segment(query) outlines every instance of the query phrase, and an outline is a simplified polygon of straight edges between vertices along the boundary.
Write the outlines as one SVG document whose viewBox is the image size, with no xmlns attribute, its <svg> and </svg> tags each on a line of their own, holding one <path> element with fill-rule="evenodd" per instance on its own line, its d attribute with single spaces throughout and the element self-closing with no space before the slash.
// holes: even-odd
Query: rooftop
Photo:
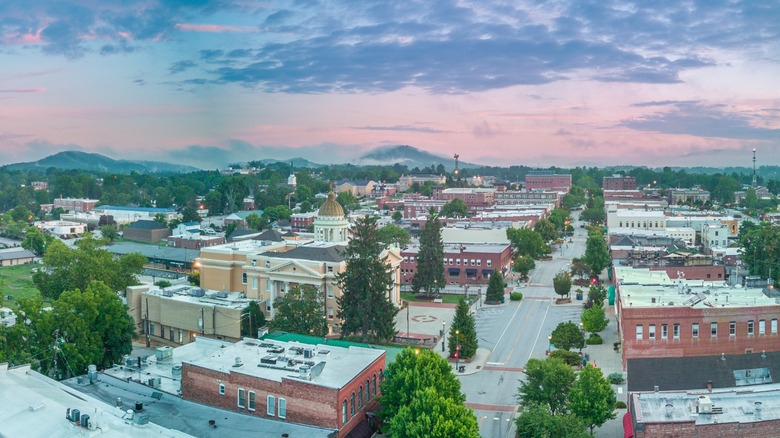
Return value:
<svg viewBox="0 0 780 438">
<path fill-rule="evenodd" d="M 33 258 L 37 256 L 34 253 L 28 250 L 24 249 L 15 248 L 13 249 L 4 250 L 0 251 L 0 260 L 11 260 L 25 258 Z"/>
<path fill-rule="evenodd" d="M 153 220 L 140 220 L 133 223 L 126 227 L 126 229 L 133 229 L 150 230 L 167 229 L 167 226 L 157 221 Z"/>
<path fill-rule="evenodd" d="M 279 252 L 270 251 L 261 253 L 260 255 L 275 258 L 304 260 L 328 262 L 341 262 L 346 259 L 339 253 L 345 249 L 345 245 L 336 245 L 331 243 L 321 242 L 315 243 L 295 248 L 287 251 Z"/>
<path fill-rule="evenodd" d="M 444 244 L 444 254 L 450 254 L 463 251 L 463 252 L 486 253 L 490 253 L 499 254 L 506 250 L 508 244 Z M 408 245 L 402 252 L 402 254 L 415 254 L 419 252 L 419 245 Z"/>
<path fill-rule="evenodd" d="M 615 212 L 617 216 L 628 217 L 647 217 L 649 216 L 661 218 L 666 218 L 665 212 L 658 210 L 645 210 L 619 209 Z"/>
<path fill-rule="evenodd" d="M 306 381 L 310 384 L 335 389 L 343 388 L 360 373 L 377 360 L 384 360 L 385 352 L 381 350 L 352 346 L 345 348 L 329 345 L 316 345 L 270 340 L 255 340 L 245 339 L 204 357 L 186 362 L 196 366 L 223 373 L 237 373 L 257 378 L 279 382 L 286 380 Z"/>
<path fill-rule="evenodd" d="M 152 286 L 144 293 L 184 303 L 199 304 L 206 304 L 224 308 L 240 310 L 245 308 L 251 300 L 246 298 L 244 294 L 239 292 L 215 291 L 207 290 L 194 286 L 188 286 L 171 286 L 163 289 L 156 286 Z"/>
<path fill-rule="evenodd" d="M 176 211 L 172 209 L 160 208 L 142 207 L 122 206 L 118 206 L 106 205 L 104 206 L 100 206 L 93 209 L 95 211 L 109 210 L 130 211 L 140 212 L 155 213 L 176 213 Z"/>
</svg>

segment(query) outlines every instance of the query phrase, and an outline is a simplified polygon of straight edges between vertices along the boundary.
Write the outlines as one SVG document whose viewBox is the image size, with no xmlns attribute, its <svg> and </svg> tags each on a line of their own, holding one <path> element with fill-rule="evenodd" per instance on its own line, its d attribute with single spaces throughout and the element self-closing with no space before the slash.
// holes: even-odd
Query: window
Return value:
<svg viewBox="0 0 780 438">
<path fill-rule="evenodd" d="M 327 315 L 328 319 L 333 319 L 334 317 L 334 312 L 333 307 L 327 307 Z"/>
<path fill-rule="evenodd" d="M 366 387 L 366 391 L 365 395 L 366 395 L 365 399 L 366 405 L 368 405 L 370 398 L 370 382 L 367 378 L 365 389 Z"/>
<path fill-rule="evenodd" d="M 247 284 L 247 273 L 242 273 L 242 284 Z"/>
<path fill-rule="evenodd" d="M 173 342 L 174 340 L 174 334 L 175 332 L 173 327 L 172 326 L 169 330 L 169 340 Z"/>
<path fill-rule="evenodd" d="M 750 336 L 754 334 L 754 321 L 749 319 L 747 329 L 747 334 Z"/>
<path fill-rule="evenodd" d="M 362 409 L 363 407 L 363 388 L 364 387 L 360 386 L 358 396 L 358 409 Z"/>
<path fill-rule="evenodd" d="M 270 268 L 270 261 L 266 261 L 265 263 L 265 267 L 268 268 Z"/>
<path fill-rule="evenodd" d="M 350 418 L 355 416 L 355 395 L 353 392 L 350 399 Z"/>
<path fill-rule="evenodd" d="M 734 321 L 730 321 L 729 326 L 729 335 L 731 336 L 735 336 L 736 334 L 736 322 Z"/>
<path fill-rule="evenodd" d="M 692 337 L 694 338 L 698 338 L 699 336 L 699 324 L 697 323 L 693 323 L 692 326 Z"/>
<path fill-rule="evenodd" d="M 267 398 L 267 415 L 270 416 L 274 416 L 275 414 L 275 400 L 274 396 L 268 395 Z"/>
<path fill-rule="evenodd" d="M 758 334 L 761 335 L 762 335 L 766 333 L 765 330 L 765 321 L 766 320 L 762 319 L 760 321 L 759 319 Z"/>
<path fill-rule="evenodd" d="M 654 325 L 649 325 L 649 339 L 651 340 L 655 340 L 656 334 L 656 326 Z"/>
<path fill-rule="evenodd" d="M 717 337 L 717 322 L 712 322 L 711 325 L 711 337 Z"/>
<path fill-rule="evenodd" d="M 642 340 L 643 338 L 643 326 L 641 325 L 636 325 L 636 340 Z"/>
<path fill-rule="evenodd" d="M 248 410 L 253 411 L 255 411 L 255 404 L 256 406 L 255 399 L 255 392 L 253 391 L 249 391 L 248 394 Z"/>
<path fill-rule="evenodd" d="M 477 262 L 477 266 L 481 266 L 481 259 L 478 259 Z"/>
<path fill-rule="evenodd" d="M 774 318 L 771 321 L 771 332 L 772 334 L 776 334 L 778 333 L 778 329 L 777 320 L 778 319 Z"/>
<path fill-rule="evenodd" d="M 271 280 L 266 280 L 266 291 L 271 291 L 272 287 L 272 285 Z"/>
<path fill-rule="evenodd" d="M 347 401 L 345 399 L 342 404 L 342 425 L 347 423 L 348 417 L 347 405 Z"/>
<path fill-rule="evenodd" d="M 475 260 L 473 259 L 471 259 L 471 266 L 475 266 Z"/>
<path fill-rule="evenodd" d="M 180 329 L 178 332 L 178 343 L 183 343 L 183 333 Z"/>
<path fill-rule="evenodd" d="M 255 266 L 257 265 L 257 261 L 256 259 L 252 259 L 251 262 L 251 266 Z"/>
<path fill-rule="evenodd" d="M 245 408 L 245 390 L 242 388 L 238 388 L 237 404 L 239 408 Z"/>
<path fill-rule="evenodd" d="M 673 326 L 673 338 L 675 339 L 679 339 L 680 337 L 680 325 L 679 323 L 675 323 Z"/>
<path fill-rule="evenodd" d="M 461 259 L 456 259 L 456 265 L 458 265 L 458 267 L 461 263 Z"/>
<path fill-rule="evenodd" d="M 225 393 L 225 385 L 223 384 L 219 384 L 219 393 L 220 395 L 224 395 Z"/>
<path fill-rule="evenodd" d="M 282 398 L 279 398 L 278 403 L 279 404 L 278 411 L 278 417 L 283 419 L 286 418 L 286 399 Z"/>
<path fill-rule="evenodd" d="M 333 271 L 333 267 L 332 266 L 328 266 L 327 268 L 327 272 L 330 273 L 334 272 Z"/>
<path fill-rule="evenodd" d="M 255 289 L 256 291 L 258 283 L 256 282 L 258 281 L 256 277 L 253 277 L 252 282 L 252 289 Z"/>
<path fill-rule="evenodd" d="M 409 261 L 409 257 L 404 257 L 404 263 L 408 263 Z"/>
<path fill-rule="evenodd" d="M 150 323 L 149 331 L 150 335 L 154 335 L 155 334 L 154 331 L 154 324 L 152 323 Z"/>
<path fill-rule="evenodd" d="M 486 265 L 487 267 L 491 267 L 492 263 L 492 260 L 488 259 L 487 261 L 486 259 Z"/>
<path fill-rule="evenodd" d="M 377 384 L 377 379 L 376 375 L 374 375 L 372 381 L 372 396 L 374 397 L 376 396 Z M 772 320 L 775 321 L 776 323 L 776 320 Z"/>
<path fill-rule="evenodd" d="M 668 335 L 668 325 L 666 324 L 662 324 L 661 327 L 661 338 L 663 339 L 667 339 Z"/>
<path fill-rule="evenodd" d="M 334 297 L 333 293 L 333 289 L 332 286 L 327 286 L 327 296 L 328 298 L 332 298 Z"/>
</svg>

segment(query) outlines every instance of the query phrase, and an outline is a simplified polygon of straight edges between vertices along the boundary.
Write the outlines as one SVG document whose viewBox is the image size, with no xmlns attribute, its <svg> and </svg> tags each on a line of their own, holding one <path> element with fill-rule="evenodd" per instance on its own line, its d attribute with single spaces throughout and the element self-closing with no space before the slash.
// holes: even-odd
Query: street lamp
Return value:
<svg viewBox="0 0 780 438">
<path fill-rule="evenodd" d="M 456 351 L 455 355 L 456 361 L 456 371 L 458 370 L 459 366 L 459 352 L 460 348 L 459 341 L 459 330 L 455 330 L 456 336 Z"/>
<path fill-rule="evenodd" d="M 445 352 L 445 344 L 444 337 L 446 329 L 446 321 L 442 321 L 442 330 L 441 334 L 442 346 L 442 352 Z"/>
</svg>

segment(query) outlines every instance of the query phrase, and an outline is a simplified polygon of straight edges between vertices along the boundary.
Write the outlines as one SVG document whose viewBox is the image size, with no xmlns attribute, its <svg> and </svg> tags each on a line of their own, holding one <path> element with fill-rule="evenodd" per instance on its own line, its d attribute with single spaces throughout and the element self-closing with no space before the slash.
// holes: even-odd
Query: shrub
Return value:
<svg viewBox="0 0 780 438">
<path fill-rule="evenodd" d="M 619 384 L 623 383 L 624 379 L 623 378 L 622 373 L 616 372 L 608 375 L 607 378 L 612 384 Z"/>
<path fill-rule="evenodd" d="M 155 282 L 154 285 L 159 287 L 162 288 L 166 288 L 171 286 L 171 282 L 170 282 L 166 280 L 159 280 Z"/>
<path fill-rule="evenodd" d="M 523 294 L 519 292 L 512 292 L 510 295 L 510 300 L 514 301 L 518 301 L 522 300 L 523 296 Z"/>
<path fill-rule="evenodd" d="M 598 345 L 603 343 L 603 339 L 598 335 L 597 334 L 593 334 L 585 340 L 586 344 L 591 345 Z"/>
<path fill-rule="evenodd" d="M 622 401 L 617 401 L 615 405 L 615 408 L 618 409 L 626 409 L 626 403 L 625 403 Z"/>
<path fill-rule="evenodd" d="M 555 350 L 550 353 L 549 357 L 554 357 L 558 358 L 562 360 L 567 364 L 571 366 L 577 365 L 582 361 L 578 353 L 565 350 Z"/>
</svg>

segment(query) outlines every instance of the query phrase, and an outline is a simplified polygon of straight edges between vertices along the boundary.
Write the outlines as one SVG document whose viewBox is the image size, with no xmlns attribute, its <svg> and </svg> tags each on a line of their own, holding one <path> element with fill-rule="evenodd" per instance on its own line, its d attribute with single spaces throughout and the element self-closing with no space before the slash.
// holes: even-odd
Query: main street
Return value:
<svg viewBox="0 0 780 438">
<path fill-rule="evenodd" d="M 567 268 L 573 257 L 581 257 L 584 252 L 587 231 L 575 227 L 575 235 L 559 247 L 553 248 L 553 260 L 537 262 L 536 267 L 530 274 L 527 287 L 518 287 L 514 282 L 515 290 L 525 294 L 521 302 L 512 301 L 498 306 L 484 305 L 476 311 L 475 317 L 480 348 L 490 349 L 491 353 L 483 369 L 478 373 L 459 377 L 469 406 L 475 410 L 480 427 L 480 435 L 489 438 L 513 437 L 516 394 L 523 368 L 530 358 L 544 358 L 548 347 L 548 336 L 559 322 L 571 320 L 578 322 L 582 307 L 577 304 L 561 305 L 553 304 L 556 297 L 552 284 L 554 275 Z M 515 281 L 510 277 L 509 282 Z"/>
</svg>

